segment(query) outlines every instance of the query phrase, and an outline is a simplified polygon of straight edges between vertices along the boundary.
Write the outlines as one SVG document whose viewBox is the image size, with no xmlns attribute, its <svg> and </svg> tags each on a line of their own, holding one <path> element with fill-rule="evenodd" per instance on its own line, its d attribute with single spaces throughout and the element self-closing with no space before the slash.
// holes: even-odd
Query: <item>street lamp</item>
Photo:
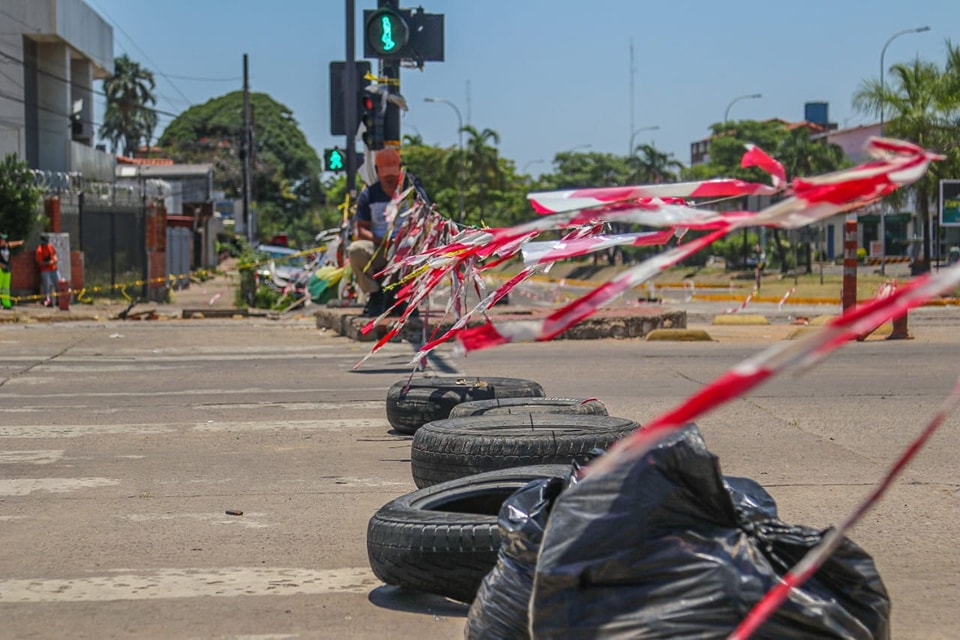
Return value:
<svg viewBox="0 0 960 640">
<path fill-rule="evenodd" d="M 905 34 L 926 32 L 930 30 L 929 26 L 902 30 L 894 34 L 887 40 L 882 49 L 880 60 L 881 67 L 880 72 L 880 136 L 883 137 L 884 133 L 884 78 L 885 66 L 884 61 L 885 53 L 889 45 L 897 38 Z M 885 209 L 881 201 L 880 221 L 881 263 L 881 267 L 880 271 L 881 275 L 885 275 L 886 249 Z"/>
<path fill-rule="evenodd" d="M 762 98 L 762 94 L 758 93 L 754 93 L 756 94 L 751 94 L 739 96 L 733 99 L 727 106 L 725 112 L 723 122 L 725 126 L 728 121 L 730 109 L 736 103 L 743 100 L 752 99 L 758 99 Z"/>
<path fill-rule="evenodd" d="M 659 130 L 659 125 L 654 125 L 652 126 L 647 126 L 641 127 L 635 130 L 631 133 L 630 140 L 630 145 L 629 156 L 633 156 L 635 151 L 634 146 L 635 134 L 645 131 L 652 131 Z"/>
<path fill-rule="evenodd" d="M 729 119 L 729 114 L 731 107 L 739 101 L 751 99 L 760 99 L 763 95 L 759 93 L 749 94 L 739 96 L 730 101 L 725 110 L 723 122 L 723 134 L 726 135 L 727 131 L 727 123 Z M 743 226 L 743 233 L 742 247 L 743 253 L 743 261 L 745 265 L 748 257 L 747 230 L 747 226 Z"/>
<path fill-rule="evenodd" d="M 459 166 L 458 192 L 459 208 L 459 221 L 463 225 L 465 216 L 463 185 L 464 179 L 464 163 L 463 142 L 462 138 L 463 132 L 463 122 L 461 113 L 458 107 L 452 102 L 446 99 L 440 98 L 426 97 L 423 101 L 431 103 L 442 103 L 448 105 L 455 111 L 458 119 L 458 144 Z"/>
</svg>

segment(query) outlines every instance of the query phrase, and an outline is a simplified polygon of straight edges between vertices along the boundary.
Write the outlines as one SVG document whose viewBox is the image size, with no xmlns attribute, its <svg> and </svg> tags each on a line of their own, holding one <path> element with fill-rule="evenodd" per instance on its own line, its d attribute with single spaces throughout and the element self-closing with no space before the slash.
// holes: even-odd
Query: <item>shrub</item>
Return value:
<svg viewBox="0 0 960 640">
<path fill-rule="evenodd" d="M 19 160 L 16 154 L 9 153 L 0 162 L 0 230 L 8 234 L 11 240 L 26 239 L 36 223 L 42 218 L 42 213 L 38 208 L 40 197 L 40 190 L 34 186 L 34 178 L 26 163 Z"/>
</svg>

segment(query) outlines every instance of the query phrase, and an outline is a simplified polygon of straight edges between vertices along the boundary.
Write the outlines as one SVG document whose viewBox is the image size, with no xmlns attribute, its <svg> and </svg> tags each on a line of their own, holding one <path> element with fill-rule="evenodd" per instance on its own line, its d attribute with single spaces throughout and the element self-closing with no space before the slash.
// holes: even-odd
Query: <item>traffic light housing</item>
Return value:
<svg viewBox="0 0 960 640">
<path fill-rule="evenodd" d="M 386 7 L 365 13 L 365 26 L 364 31 L 365 53 L 366 57 L 391 58 L 403 57 L 410 35 L 410 29 L 402 12 L 393 8 Z"/>
<path fill-rule="evenodd" d="M 334 172 L 342 172 L 346 170 L 346 156 L 345 152 L 338 148 L 333 148 L 331 149 L 325 149 L 323 156 L 324 167 L 327 171 Z"/>
<path fill-rule="evenodd" d="M 359 121 L 364 125 L 365 129 L 362 136 L 364 144 L 371 150 L 377 150 L 383 147 L 383 142 L 382 127 L 383 119 L 379 112 L 381 100 L 379 93 L 373 92 L 365 89 L 360 92 L 360 116 Z"/>
<path fill-rule="evenodd" d="M 412 60 L 421 69 L 424 62 L 431 61 L 444 62 L 444 14 L 426 14 L 422 8 L 412 9 L 399 9 L 395 3 L 381 3 L 380 9 L 364 11 L 364 58 L 371 58 Z M 386 41 L 392 45 L 388 48 L 383 39 L 389 35 Z"/>
</svg>

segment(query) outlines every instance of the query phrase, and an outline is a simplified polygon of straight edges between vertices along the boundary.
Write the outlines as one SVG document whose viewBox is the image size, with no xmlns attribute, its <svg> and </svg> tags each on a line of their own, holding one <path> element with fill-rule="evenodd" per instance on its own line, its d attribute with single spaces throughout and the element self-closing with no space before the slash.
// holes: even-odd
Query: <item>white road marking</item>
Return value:
<svg viewBox="0 0 960 640">
<path fill-rule="evenodd" d="M 381 583 L 367 567 L 318 570 L 296 568 L 228 567 L 219 569 L 160 569 L 143 573 L 123 573 L 126 569 L 100 576 L 52 579 L 14 579 L 0 580 L 0 603 L 39 603 L 141 600 L 179 598 L 290 595 L 318 595 L 336 593 L 365 594 Z"/>
<path fill-rule="evenodd" d="M 62 398 L 62 399 L 79 398 L 86 400 L 93 398 L 133 397 L 138 398 L 146 397 L 221 396 L 229 396 L 242 395 L 247 397 L 254 395 L 266 398 L 278 394 L 278 388 L 250 388 L 238 389 L 190 388 L 188 389 L 173 389 L 161 391 L 141 391 L 128 392 L 106 391 L 99 392 L 89 391 L 73 393 L 43 393 L 43 399 Z M 291 389 L 291 392 L 302 393 L 312 393 L 318 395 L 347 392 L 376 392 L 378 396 L 381 390 L 385 397 L 388 386 L 365 386 L 353 388 L 331 388 Z M 8 391 L 10 384 L 19 381 L 33 379 L 20 377 L 10 380 L 4 386 L 4 399 L 37 399 L 37 394 L 21 394 Z M 44 382 L 62 385 L 62 378 L 47 378 Z"/>
<path fill-rule="evenodd" d="M 222 512 L 208 513 L 150 513 L 122 515 L 117 517 L 135 522 L 145 522 L 168 521 L 181 519 L 202 522 L 207 522 L 214 525 L 226 525 L 257 529 L 269 527 L 273 525 L 256 520 L 266 514 L 254 512 L 244 512 L 242 516 L 230 516 Z"/>
<path fill-rule="evenodd" d="M 340 419 L 285 421 L 276 420 L 206 422 L 202 423 L 131 424 L 111 425 L 31 425 L 0 427 L 0 438 L 74 438 L 90 436 L 126 434 L 152 434 L 169 433 L 188 430 L 198 432 L 244 432 L 267 431 L 339 431 L 369 428 L 389 428 L 388 421 L 379 419 Z"/>
<path fill-rule="evenodd" d="M 11 496 L 24 496 L 37 491 L 47 491 L 53 493 L 65 493 L 87 488 L 93 488 L 120 484 L 120 480 L 98 477 L 87 477 L 83 478 L 46 478 L 24 479 L 0 479 L 0 495 Z"/>
<path fill-rule="evenodd" d="M 25 450 L 23 451 L 0 451 L 0 464 L 13 464 L 17 463 L 40 464 L 49 464 L 61 460 L 66 450 Z"/>
<path fill-rule="evenodd" d="M 32 425 L 0 427 L 0 438 L 74 438 L 95 435 L 138 434 L 152 434 L 169 433 L 177 431 L 179 425 L 128 424 L 126 425 Z"/>
<path fill-rule="evenodd" d="M 348 486 L 375 487 L 402 486 L 406 486 L 407 483 L 401 482 L 390 481 L 379 478 L 365 478 L 344 476 L 344 477 L 333 478 L 334 484 Z"/>
<path fill-rule="evenodd" d="M 197 404 L 192 406 L 193 409 L 202 410 L 237 410 L 260 409 L 267 407 L 293 411 L 309 410 L 314 411 L 355 410 L 378 409 L 383 409 L 385 401 L 380 400 L 376 401 L 363 401 L 334 403 L 330 402 L 272 402 L 221 404 Z"/>
<path fill-rule="evenodd" d="M 233 422 L 229 421 L 204 423 L 193 426 L 192 430 L 200 432 L 249 431 L 287 431 L 291 430 L 314 431 L 338 431 L 362 428 L 383 427 L 388 427 L 387 419 L 330 419 L 323 420 L 279 421 L 267 420 L 252 422 Z"/>
<path fill-rule="evenodd" d="M 321 411 L 382 409 L 385 404 L 382 400 L 370 401 L 318 402 L 280 401 L 274 402 L 266 401 L 251 403 L 203 403 L 190 405 L 190 408 L 197 410 L 238 410 L 261 409 L 266 407 L 290 411 Z M 75 413 L 81 410 L 99 415 L 114 415 L 135 409 L 130 407 L 125 408 L 107 407 L 99 405 L 90 405 L 74 404 L 70 406 Z M 12 408 L 0 407 L 0 414 L 15 414 L 38 413 L 50 411 L 49 405 L 37 405 Z M 210 395 L 218 395 L 220 391 L 210 391 Z"/>
</svg>

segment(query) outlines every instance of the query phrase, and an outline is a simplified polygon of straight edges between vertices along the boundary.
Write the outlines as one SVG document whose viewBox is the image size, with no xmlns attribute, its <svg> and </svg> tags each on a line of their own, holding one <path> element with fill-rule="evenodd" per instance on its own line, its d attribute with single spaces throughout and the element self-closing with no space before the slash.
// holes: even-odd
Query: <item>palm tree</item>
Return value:
<svg viewBox="0 0 960 640">
<path fill-rule="evenodd" d="M 914 142 L 924 148 L 945 153 L 956 159 L 960 136 L 957 127 L 957 113 L 960 106 L 960 95 L 956 91 L 960 84 L 960 50 L 947 40 L 947 66 L 942 72 L 936 64 L 918 59 L 909 64 L 894 64 L 889 71 L 893 81 L 881 87 L 878 80 L 870 79 L 863 82 L 854 96 L 853 106 L 863 112 L 879 113 L 881 109 L 890 116 L 885 126 L 885 134 Z M 931 204 L 938 192 L 938 179 L 949 175 L 956 166 L 955 162 L 933 163 L 928 172 L 909 188 L 916 200 L 917 212 L 923 230 L 924 254 L 928 265 L 932 255 L 929 229 Z"/>
<path fill-rule="evenodd" d="M 812 139 L 810 129 L 804 125 L 788 131 L 778 144 L 774 154 L 783 166 L 788 178 L 806 177 L 835 171 L 849 164 L 841 147 L 827 141 L 825 137 L 818 140 Z M 780 240 L 779 229 L 773 228 L 775 246 L 781 263 L 781 273 L 786 273 L 787 258 L 785 250 Z M 812 273 L 812 248 L 810 242 L 804 242 L 804 249 L 806 260 L 806 273 Z M 799 269 L 799 263 L 794 267 Z"/>
<path fill-rule="evenodd" d="M 475 184 L 477 196 L 477 206 L 481 220 L 484 219 L 485 200 L 486 190 L 491 187 L 499 187 L 502 178 L 499 166 L 497 150 L 495 146 L 489 146 L 486 141 L 492 141 L 493 145 L 499 144 L 500 140 L 499 133 L 486 127 L 481 131 L 467 124 L 461 130 L 469 135 L 466 152 L 469 179 Z"/>
<path fill-rule="evenodd" d="M 805 177 L 835 171 L 847 164 L 843 149 L 838 145 L 827 142 L 825 138 L 818 140 L 812 139 L 810 130 L 804 126 L 791 129 L 780 142 L 774 154 L 784 167 L 788 178 Z"/>
<path fill-rule="evenodd" d="M 115 70 L 113 75 L 104 81 L 104 92 L 106 96 L 106 109 L 103 123 L 99 130 L 99 135 L 111 142 L 113 152 L 120 148 L 125 156 L 131 156 L 142 139 L 148 146 L 152 139 L 157 123 L 157 113 L 147 105 L 156 105 L 156 99 L 152 92 L 155 88 L 155 80 L 152 72 L 141 67 L 139 63 L 133 62 L 126 54 L 115 59 Z"/>
<path fill-rule="evenodd" d="M 640 144 L 634 149 L 634 154 L 630 159 L 630 163 L 633 169 L 632 179 L 636 182 L 659 183 L 666 182 L 676 182 L 679 170 L 684 166 L 670 154 L 659 151 L 655 146 L 648 144 Z"/>
</svg>

